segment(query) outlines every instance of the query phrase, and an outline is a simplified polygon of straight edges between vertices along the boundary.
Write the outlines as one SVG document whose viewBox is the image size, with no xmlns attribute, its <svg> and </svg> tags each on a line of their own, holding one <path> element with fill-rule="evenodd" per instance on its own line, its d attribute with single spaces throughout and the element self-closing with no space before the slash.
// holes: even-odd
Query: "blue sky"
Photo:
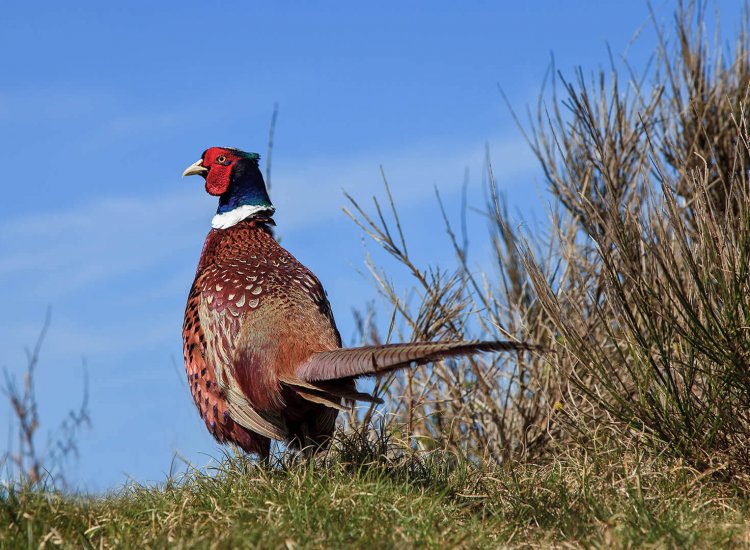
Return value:
<svg viewBox="0 0 750 550">
<path fill-rule="evenodd" d="M 352 311 L 376 296 L 371 283 L 361 273 L 365 254 L 360 232 L 342 212 L 344 189 L 362 201 L 383 194 L 379 166 L 384 166 L 420 261 L 453 262 L 435 204 L 433 186 L 437 186 L 455 216 L 466 169 L 470 170 L 470 205 L 482 206 L 481 177 L 485 145 L 489 147 L 496 177 L 512 208 L 525 215 L 543 215 L 545 197 L 537 168 L 497 91 L 500 84 L 517 110 L 534 103 L 553 51 L 558 68 L 567 73 L 580 64 L 588 71 L 608 62 L 606 44 L 621 55 L 639 28 L 647 29 L 628 50 L 628 59 L 637 67 L 644 64 L 654 44 L 646 2 L 589 0 L 521 2 L 428 2 L 328 3 L 288 2 L 41 3 L 5 5 L 0 16 L 0 154 L 3 198 L 0 213 L 0 366 L 17 373 L 50 305 L 52 323 L 38 372 L 42 439 L 81 395 L 82 359 L 88 363 L 93 428 L 82 435 L 79 461 L 68 470 L 73 485 L 84 490 L 105 490 L 130 478 L 149 483 L 162 480 L 177 452 L 200 466 L 221 453 L 200 422 L 182 380 L 180 331 L 185 300 L 215 205 L 198 180 L 179 176 L 209 146 L 228 145 L 265 154 L 269 122 L 275 101 L 280 105 L 272 172 L 272 194 L 283 244 L 318 275 L 327 289 L 345 341 L 353 335 Z M 7 440 L 8 406 L 0 402 L 0 446 Z M 668 21 L 674 2 L 655 3 L 657 16 Z M 472 229 L 484 236 L 481 219 L 472 221 Z M 734 2 L 718 2 L 728 15 Z"/>
</svg>

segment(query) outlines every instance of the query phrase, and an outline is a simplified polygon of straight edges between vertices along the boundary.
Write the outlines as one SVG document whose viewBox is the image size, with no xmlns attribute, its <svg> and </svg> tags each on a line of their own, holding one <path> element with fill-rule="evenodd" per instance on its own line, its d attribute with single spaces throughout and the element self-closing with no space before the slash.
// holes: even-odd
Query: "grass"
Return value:
<svg viewBox="0 0 750 550">
<path fill-rule="evenodd" d="M 476 465 L 444 451 L 428 453 L 402 452 L 393 444 L 384 455 L 382 440 L 375 443 L 357 436 L 344 436 L 335 450 L 311 464 L 286 456 L 272 466 L 261 466 L 242 457 L 228 457 L 206 472 L 193 470 L 156 488 L 132 484 L 103 497 L 69 496 L 54 491 L 15 487 L 4 492 L 0 501 L 0 546 L 4 548 L 35 548 L 54 545 L 70 548 L 152 547 L 228 548 L 249 547 L 280 548 L 415 547 L 424 548 L 474 548 L 544 546 L 663 547 L 697 548 L 743 546 L 750 544 L 750 504 L 746 497 L 679 460 L 639 450 L 634 444 L 624 453 L 621 444 L 603 442 L 597 452 L 562 452 L 546 464 L 514 463 L 491 467 Z"/>
</svg>

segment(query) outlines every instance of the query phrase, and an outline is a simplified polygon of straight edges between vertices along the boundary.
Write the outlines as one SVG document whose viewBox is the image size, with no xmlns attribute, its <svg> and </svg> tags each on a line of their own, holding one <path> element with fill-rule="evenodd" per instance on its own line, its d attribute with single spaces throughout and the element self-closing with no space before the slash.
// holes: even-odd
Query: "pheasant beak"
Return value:
<svg viewBox="0 0 750 550">
<path fill-rule="evenodd" d="M 202 165 L 202 159 L 200 159 L 191 165 L 183 172 L 183 176 L 197 175 L 201 175 L 205 177 L 208 173 L 209 169 Z"/>
</svg>

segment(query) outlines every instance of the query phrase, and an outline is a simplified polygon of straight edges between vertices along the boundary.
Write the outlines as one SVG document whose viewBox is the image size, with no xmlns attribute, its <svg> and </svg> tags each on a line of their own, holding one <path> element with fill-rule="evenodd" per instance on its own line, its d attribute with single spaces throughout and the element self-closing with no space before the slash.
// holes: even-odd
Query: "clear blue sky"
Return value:
<svg viewBox="0 0 750 550">
<path fill-rule="evenodd" d="M 384 165 L 421 260 L 452 262 L 432 190 L 437 184 L 454 215 L 466 167 L 471 173 L 470 204 L 482 205 L 481 175 L 484 146 L 489 144 L 496 176 L 512 207 L 527 215 L 542 212 L 539 172 L 498 93 L 499 83 L 519 110 L 535 100 L 552 51 L 563 73 L 579 65 L 590 71 L 607 62 L 607 42 L 616 56 L 624 52 L 636 30 L 650 24 L 645 1 L 539 0 L 522 2 L 218 2 L 77 2 L 5 3 L 0 17 L 0 154 L 3 196 L 0 211 L 0 366 L 19 373 L 24 361 L 23 347 L 33 343 L 49 305 L 53 320 L 37 376 L 43 443 L 49 430 L 81 396 L 82 357 L 88 362 L 93 428 L 82 435 L 80 460 L 69 470 L 72 483 L 83 490 L 101 490 L 119 485 L 129 476 L 146 483 L 162 480 L 177 452 L 202 465 L 220 453 L 200 421 L 182 381 L 181 326 L 185 299 L 216 202 L 196 179 L 179 176 L 210 145 L 228 145 L 265 154 L 269 121 L 275 101 L 280 107 L 273 161 L 273 194 L 283 244 L 316 273 L 326 286 L 345 341 L 354 332 L 351 311 L 375 296 L 371 283 L 359 273 L 365 259 L 360 232 L 342 212 L 344 189 L 362 200 L 383 195 L 378 166 Z M 647 30 L 630 49 L 628 59 L 642 67 L 655 41 Z M 0 401 L 0 446 L 7 440 L 8 406 Z M 657 16 L 668 21 L 675 2 L 656 2 Z M 718 3 L 734 18 L 733 1 Z M 739 23 L 737 18 L 724 20 L 729 31 Z M 484 237 L 482 222 L 472 225 Z"/>
</svg>

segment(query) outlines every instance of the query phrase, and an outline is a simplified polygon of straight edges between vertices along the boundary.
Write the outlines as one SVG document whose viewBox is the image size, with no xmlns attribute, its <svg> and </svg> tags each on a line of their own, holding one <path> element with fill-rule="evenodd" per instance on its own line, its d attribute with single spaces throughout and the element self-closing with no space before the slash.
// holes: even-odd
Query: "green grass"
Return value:
<svg viewBox="0 0 750 550">
<path fill-rule="evenodd" d="M 504 466 L 478 466 L 441 452 L 423 455 L 390 451 L 384 456 L 377 456 L 377 449 L 349 442 L 314 464 L 288 458 L 271 467 L 260 466 L 244 458 L 228 457 L 208 473 L 194 470 L 157 488 L 133 484 L 103 497 L 69 496 L 50 490 L 15 488 L 4 492 L 0 501 L 0 544 L 3 548 L 74 547 L 322 548 L 369 547 L 482 548 L 538 546 L 668 547 L 728 547 L 750 545 L 750 502 L 730 486 L 696 472 L 675 459 L 638 455 L 631 449 L 600 450 L 594 455 L 567 452 L 544 464 L 508 464 Z"/>
</svg>

